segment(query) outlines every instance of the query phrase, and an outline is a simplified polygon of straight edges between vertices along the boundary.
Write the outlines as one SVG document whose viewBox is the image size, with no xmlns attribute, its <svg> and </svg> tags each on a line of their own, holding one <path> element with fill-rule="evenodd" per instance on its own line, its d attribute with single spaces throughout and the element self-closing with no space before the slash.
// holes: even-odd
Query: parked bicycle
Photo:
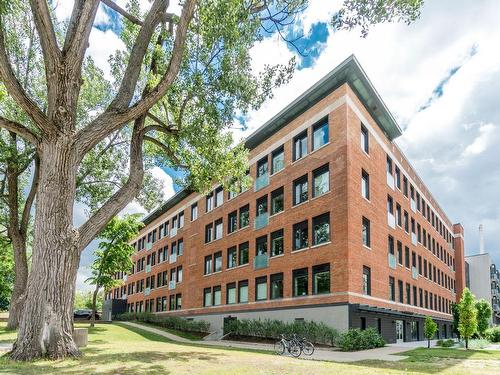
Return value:
<svg viewBox="0 0 500 375">
<path fill-rule="evenodd" d="M 301 355 L 302 351 L 301 347 L 298 343 L 294 338 L 289 339 L 284 336 L 286 335 L 281 334 L 281 336 L 280 340 L 275 343 L 274 348 L 275 352 L 279 355 L 283 355 L 287 350 L 293 357 L 298 357 Z"/>
<path fill-rule="evenodd" d="M 301 350 L 305 355 L 310 356 L 313 354 L 315 349 L 313 343 L 306 339 L 307 338 L 298 339 L 296 335 L 294 333 L 293 338 L 294 341 L 295 339 L 296 344 L 300 346 Z"/>
</svg>

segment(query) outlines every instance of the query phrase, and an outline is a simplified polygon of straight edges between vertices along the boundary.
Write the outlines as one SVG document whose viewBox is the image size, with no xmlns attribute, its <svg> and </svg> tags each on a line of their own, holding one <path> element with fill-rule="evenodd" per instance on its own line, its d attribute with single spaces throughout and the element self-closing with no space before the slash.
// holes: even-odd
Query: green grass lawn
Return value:
<svg viewBox="0 0 500 375">
<path fill-rule="evenodd" d="M 474 351 L 466 352 L 462 350 L 444 349 L 419 349 L 404 353 L 410 358 L 399 362 L 367 361 L 352 363 L 341 363 L 301 360 L 259 352 L 223 349 L 203 346 L 201 343 L 181 344 L 174 343 L 163 337 L 137 329 L 132 329 L 116 324 L 102 324 L 90 330 L 88 347 L 83 349 L 83 358 L 60 361 L 39 361 L 32 363 L 19 363 L 11 361 L 5 357 L 0 357 L 0 374 L 130 374 L 293 374 L 400 374 L 404 373 L 431 374 L 437 373 L 450 374 L 500 374 L 500 352 Z M 15 339 L 15 333 L 5 331 L 5 323 L 0 323 L 0 340 L 7 342 Z"/>
</svg>

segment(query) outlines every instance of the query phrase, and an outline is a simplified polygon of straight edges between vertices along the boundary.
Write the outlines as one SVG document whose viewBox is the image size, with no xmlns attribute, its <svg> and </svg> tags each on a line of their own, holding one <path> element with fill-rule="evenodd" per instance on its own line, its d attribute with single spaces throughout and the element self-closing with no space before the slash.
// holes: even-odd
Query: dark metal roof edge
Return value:
<svg viewBox="0 0 500 375">
<path fill-rule="evenodd" d="M 160 216 L 185 198 L 194 191 L 185 188 L 180 190 L 174 195 L 170 198 L 162 205 L 145 217 L 142 221 L 145 225 L 148 225 L 155 220 Z"/>
</svg>

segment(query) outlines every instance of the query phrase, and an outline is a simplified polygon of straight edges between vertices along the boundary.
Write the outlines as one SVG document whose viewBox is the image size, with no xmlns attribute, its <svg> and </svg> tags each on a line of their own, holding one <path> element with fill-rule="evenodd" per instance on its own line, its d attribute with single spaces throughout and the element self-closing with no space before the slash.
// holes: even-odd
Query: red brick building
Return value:
<svg viewBox="0 0 500 375">
<path fill-rule="evenodd" d="M 210 321 L 213 331 L 221 332 L 224 318 L 255 318 L 320 320 L 340 330 L 350 327 L 376 327 L 388 342 L 423 339 L 423 318 L 429 314 L 439 322 L 440 337 L 451 337 L 451 303 L 456 301 L 464 285 L 464 256 L 463 227 L 450 221 L 393 140 L 401 134 L 401 130 L 366 76 L 354 56 L 346 60 L 251 135 L 245 142 L 250 151 L 250 174 L 255 181 L 252 188 L 236 195 L 216 187 L 207 197 L 184 189 L 145 219 L 145 226 L 134 243 L 134 271 L 124 278 L 125 284 L 107 294 L 108 304 L 117 299 L 126 299 L 127 311 L 148 311 Z"/>
</svg>

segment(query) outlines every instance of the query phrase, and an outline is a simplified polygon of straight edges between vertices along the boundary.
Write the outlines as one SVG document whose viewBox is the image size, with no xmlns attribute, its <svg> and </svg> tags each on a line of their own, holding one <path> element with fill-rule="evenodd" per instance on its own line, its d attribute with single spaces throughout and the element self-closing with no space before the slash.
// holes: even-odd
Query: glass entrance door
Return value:
<svg viewBox="0 0 500 375">
<path fill-rule="evenodd" d="M 405 342 L 404 341 L 404 324 L 402 320 L 396 320 L 396 342 L 397 344 Z"/>
</svg>

